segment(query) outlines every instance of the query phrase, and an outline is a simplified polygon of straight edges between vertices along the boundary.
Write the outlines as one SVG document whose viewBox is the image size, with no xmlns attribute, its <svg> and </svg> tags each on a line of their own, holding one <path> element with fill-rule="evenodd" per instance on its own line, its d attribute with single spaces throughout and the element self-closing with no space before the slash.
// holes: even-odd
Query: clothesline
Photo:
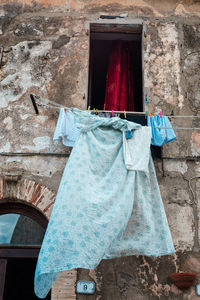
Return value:
<svg viewBox="0 0 200 300">
<path fill-rule="evenodd" d="M 187 127 L 189 128 L 185 127 L 172 127 L 174 128 L 173 129 L 178 130 L 200 130 L 200 128 L 198 127 Z M 164 127 L 157 127 L 149 126 L 152 128 L 167 129 L 168 129 L 172 130 L 172 128 Z"/>
<path fill-rule="evenodd" d="M 46 103 L 37 103 L 38 106 L 47 106 L 55 109 L 62 108 L 66 109 L 70 109 L 69 107 L 62 105 L 51 100 L 42 98 L 39 96 L 35 96 L 36 99 L 39 99 L 46 102 Z M 200 130 L 200 127 L 173 127 L 174 130 Z M 102 110 L 95 110 L 96 112 L 100 113 L 104 112 L 105 113 L 124 114 L 124 111 L 120 111 Z M 174 118 L 200 118 L 200 116 L 175 116 L 167 115 L 167 117 Z M 128 115 L 137 115 L 144 116 L 145 114 L 145 112 L 132 112 L 128 111 L 130 112 L 125 112 Z M 151 128 L 166 129 L 170 129 L 172 128 L 160 127 L 153 127 Z M 88 112 L 93 112 L 94 110 L 88 110 Z"/>
<path fill-rule="evenodd" d="M 37 100 L 38 99 L 43 100 L 49 103 L 38 103 L 37 101 L 37 105 L 40 106 L 44 105 L 55 109 L 62 108 L 69 109 L 69 107 L 62 105 L 51 100 L 42 98 L 39 96 L 35 96 Z M 170 115 L 166 115 L 167 117 L 174 118 L 200 118 L 200 115 L 176 115 L 178 116 Z M 145 112 L 131 111 L 126 111 L 126 114 L 129 115 L 145 115 Z M 120 111 L 102 110 L 98 110 L 98 112 L 105 112 L 112 113 L 124 114 L 124 111 Z M 89 110 L 91 112 L 95 110 Z M 48 104 L 51 103 L 52 105 Z"/>
</svg>

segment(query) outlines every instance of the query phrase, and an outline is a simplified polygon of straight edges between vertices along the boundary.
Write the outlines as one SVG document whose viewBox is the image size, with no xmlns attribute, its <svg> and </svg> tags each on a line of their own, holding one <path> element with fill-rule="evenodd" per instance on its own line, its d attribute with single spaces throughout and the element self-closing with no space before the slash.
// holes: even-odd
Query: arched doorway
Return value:
<svg viewBox="0 0 200 300">
<path fill-rule="evenodd" d="M 18 202 L 8 202 L 0 204 L 0 300 L 34 300 L 38 299 L 34 293 L 34 275 L 37 259 L 48 222 L 47 218 L 38 210 L 30 205 Z M 51 293 L 49 293 L 45 299 L 50 300 L 51 298 Z"/>
</svg>

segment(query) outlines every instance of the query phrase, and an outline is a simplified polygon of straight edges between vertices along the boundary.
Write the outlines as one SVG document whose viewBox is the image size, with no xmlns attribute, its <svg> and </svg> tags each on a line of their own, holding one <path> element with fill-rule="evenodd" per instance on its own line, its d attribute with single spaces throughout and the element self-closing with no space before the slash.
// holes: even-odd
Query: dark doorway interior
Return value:
<svg viewBox="0 0 200 300">
<path fill-rule="evenodd" d="M 131 46 L 132 68 L 133 72 L 134 92 L 134 111 L 143 111 L 143 101 L 142 78 L 142 59 L 141 34 L 120 33 L 120 32 L 111 33 L 107 32 L 105 33 L 91 32 L 90 39 L 90 59 L 89 82 L 89 104 L 92 110 L 94 108 L 101 110 L 104 108 L 104 104 L 106 85 L 106 79 L 108 67 L 109 60 L 109 56 L 113 42 L 118 41 L 121 43 L 129 42 Z"/>
<path fill-rule="evenodd" d="M 39 299 L 34 293 L 34 275 L 37 259 L 29 259 L 31 258 L 25 259 L 21 259 L 17 258 L 19 259 L 8 259 L 7 264 L 5 282 L 5 284 L 3 300 L 34 300 Z M 46 298 L 44 299 L 48 300 L 52 299 L 51 298 L 50 292 Z"/>
</svg>

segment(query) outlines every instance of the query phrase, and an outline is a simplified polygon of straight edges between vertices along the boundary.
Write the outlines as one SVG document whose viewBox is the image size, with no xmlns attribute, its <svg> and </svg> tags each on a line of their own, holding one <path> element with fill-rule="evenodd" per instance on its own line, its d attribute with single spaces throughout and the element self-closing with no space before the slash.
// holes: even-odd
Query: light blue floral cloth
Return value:
<svg viewBox="0 0 200 300">
<path fill-rule="evenodd" d="M 129 171 L 125 166 L 123 152 L 123 131 L 139 128 L 141 125 L 118 118 L 100 118 L 74 108 L 75 121 L 82 133 L 75 144 L 64 171 L 50 220 L 39 256 L 35 276 L 35 292 L 38 297 L 44 298 L 52 286 L 60 271 L 76 268 L 94 269 L 102 259 L 108 259 L 116 257 L 131 255 L 138 255 L 159 256 L 174 253 L 174 248 L 159 189 L 152 159 L 149 159 L 148 172 L 136 171 Z"/>
</svg>

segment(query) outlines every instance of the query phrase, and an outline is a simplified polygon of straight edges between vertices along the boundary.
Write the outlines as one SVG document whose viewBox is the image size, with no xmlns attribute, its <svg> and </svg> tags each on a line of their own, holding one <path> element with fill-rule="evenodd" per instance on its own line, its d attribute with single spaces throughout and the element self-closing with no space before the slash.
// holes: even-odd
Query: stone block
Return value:
<svg viewBox="0 0 200 300">
<path fill-rule="evenodd" d="M 189 206 L 183 207 L 177 204 L 170 204 L 165 207 L 166 208 L 166 212 L 174 243 L 177 250 L 191 250 L 193 246 L 194 242 L 194 220 L 193 211 L 191 207 Z"/>
</svg>

